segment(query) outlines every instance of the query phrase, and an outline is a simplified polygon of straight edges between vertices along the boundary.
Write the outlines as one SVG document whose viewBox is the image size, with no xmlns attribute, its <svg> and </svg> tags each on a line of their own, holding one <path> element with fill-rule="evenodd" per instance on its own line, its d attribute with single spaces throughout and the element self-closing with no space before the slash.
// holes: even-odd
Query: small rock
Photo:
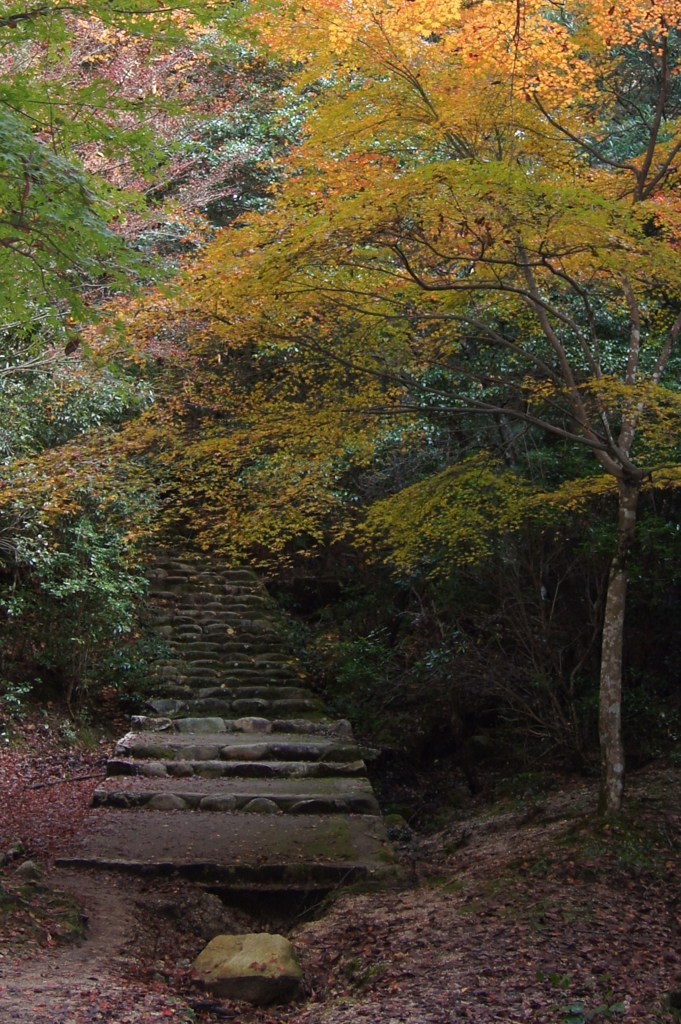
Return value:
<svg viewBox="0 0 681 1024">
<path fill-rule="evenodd" d="M 39 865 L 34 860 L 27 860 L 17 867 L 16 871 L 16 875 L 20 878 L 27 881 L 39 881 L 42 877 L 42 871 Z"/>
<path fill-rule="evenodd" d="M 238 731 L 248 733 L 270 733 L 272 730 L 272 722 L 267 719 L 253 716 L 239 718 L 233 722 L 235 727 Z"/>
<path fill-rule="evenodd" d="M 290 942 L 283 936 L 266 933 L 240 935 L 219 935 L 206 946 L 194 963 L 194 969 L 203 985 L 219 997 L 243 1000 L 255 1005 L 266 1005 L 277 1002 L 288 1002 L 298 993 L 303 975 Z"/>
<path fill-rule="evenodd" d="M 233 795 L 212 795 L 204 797 L 200 800 L 199 808 L 204 811 L 227 812 L 235 810 L 237 805 L 237 798 Z"/>
<path fill-rule="evenodd" d="M 135 766 L 137 770 L 136 773 L 144 777 L 166 777 L 168 773 L 166 766 L 157 762 L 148 762 L 150 763 L 140 764 Z"/>
<path fill-rule="evenodd" d="M 226 730 L 224 719 L 216 717 L 207 717 L 203 718 L 187 718 L 175 720 L 175 728 L 181 733 L 205 734 L 224 733 Z"/>
<path fill-rule="evenodd" d="M 187 803 L 181 798 L 173 794 L 156 794 L 149 801 L 147 806 L 151 809 L 160 811 L 177 810 L 187 810 Z"/>
<path fill-rule="evenodd" d="M 290 813 L 295 814 L 328 814 L 334 812 L 336 803 L 333 798 L 312 798 L 299 801 L 290 807 Z"/>
<path fill-rule="evenodd" d="M 172 728 L 172 721 L 168 718 L 159 718 L 140 715 L 131 716 L 131 726 L 134 731 L 166 731 Z"/>
<path fill-rule="evenodd" d="M 247 802 L 241 810 L 252 813 L 269 814 L 279 813 L 279 807 L 273 800 L 263 797 L 256 797 Z"/>
</svg>

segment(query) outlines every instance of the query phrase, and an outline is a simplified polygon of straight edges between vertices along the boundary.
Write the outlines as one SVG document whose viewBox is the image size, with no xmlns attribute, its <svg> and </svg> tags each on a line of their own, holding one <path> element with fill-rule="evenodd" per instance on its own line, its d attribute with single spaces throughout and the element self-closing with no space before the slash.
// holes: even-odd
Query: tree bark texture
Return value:
<svg viewBox="0 0 681 1024">
<path fill-rule="evenodd" d="M 625 759 L 623 746 L 621 713 L 623 669 L 623 647 L 630 550 L 635 534 L 638 501 L 640 493 L 640 483 L 620 482 L 617 539 L 617 548 L 610 569 L 603 625 L 599 701 L 599 733 L 601 760 L 601 787 L 599 809 L 604 816 L 617 815 L 621 810 L 624 788 Z"/>
</svg>

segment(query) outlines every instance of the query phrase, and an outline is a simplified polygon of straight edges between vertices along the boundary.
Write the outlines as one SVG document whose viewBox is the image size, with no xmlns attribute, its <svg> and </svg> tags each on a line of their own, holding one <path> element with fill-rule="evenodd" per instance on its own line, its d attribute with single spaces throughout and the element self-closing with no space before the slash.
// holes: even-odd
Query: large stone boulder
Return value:
<svg viewBox="0 0 681 1024">
<path fill-rule="evenodd" d="M 194 963 L 194 969 L 202 984 L 219 997 L 242 1000 L 258 1005 L 289 1001 L 298 993 L 303 975 L 290 942 L 283 936 L 266 933 L 236 935 L 218 935 L 206 946 Z"/>
</svg>

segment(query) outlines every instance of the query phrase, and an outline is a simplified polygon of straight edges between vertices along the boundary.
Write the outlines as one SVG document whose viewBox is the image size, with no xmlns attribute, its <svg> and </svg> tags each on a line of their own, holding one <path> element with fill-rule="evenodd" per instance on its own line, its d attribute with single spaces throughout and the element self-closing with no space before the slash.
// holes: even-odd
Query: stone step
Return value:
<svg viewBox="0 0 681 1024">
<path fill-rule="evenodd" d="M 381 814 L 369 780 L 338 777 L 315 779 L 258 779 L 247 781 L 226 781 L 222 779 L 207 779 L 195 776 L 184 778 L 146 778 L 139 776 L 111 776 L 93 794 L 93 807 L 148 807 L 154 810 L 193 810 L 223 813 L 238 811 L 265 814 L 277 813 L 298 814 Z"/>
<path fill-rule="evenodd" d="M 279 719 L 283 716 L 294 716 L 311 724 L 318 722 L 326 722 L 328 719 L 319 703 L 303 697 L 283 697 L 273 702 L 271 698 L 245 697 L 229 699 L 209 696 L 195 699 L 159 698 L 148 704 L 150 709 L 162 717 L 194 717 L 215 716 L 227 719 L 250 717 Z M 246 706 L 258 710 L 257 714 L 242 711 Z M 260 714 L 263 709 L 271 713 L 267 715 Z M 234 701 L 239 701 L 238 708 L 234 708 Z"/>
<path fill-rule="evenodd" d="M 170 671 L 158 677 L 155 688 L 159 695 L 177 697 L 203 697 L 209 695 L 216 695 L 222 692 L 252 688 L 259 686 L 289 688 L 299 680 L 290 676 L 281 676 L 273 677 L 269 674 L 243 675 L 239 673 L 229 674 L 214 674 L 209 672 L 176 676 Z"/>
<path fill-rule="evenodd" d="M 281 892 L 303 883 L 333 886 L 363 880 L 386 883 L 400 876 L 380 817 L 361 815 L 263 815 L 240 812 L 222 815 L 199 814 L 188 812 L 167 813 L 144 808 L 122 810 L 103 808 L 90 810 L 87 832 L 76 838 L 56 862 L 60 866 L 124 870 L 148 875 L 174 872 L 195 880 L 239 888 L 263 884 Z"/>
<path fill-rule="evenodd" d="M 168 664 L 163 666 L 156 672 L 152 671 L 151 676 L 157 680 L 158 686 L 165 683 L 180 684 L 191 688 L 220 687 L 224 689 L 238 687 L 242 688 L 262 686 L 282 687 L 287 686 L 304 685 L 304 680 L 297 673 L 278 670 L 268 671 L 240 669 L 236 667 L 228 666 L 223 669 L 211 668 L 203 666 L 199 668 L 184 668 Z"/>
<path fill-rule="evenodd" d="M 235 569 L 228 567 L 216 567 L 211 570 L 201 570 L 197 564 L 187 560 L 158 561 L 147 573 L 150 580 L 164 579 L 170 576 L 181 576 L 185 578 L 196 579 L 204 575 L 237 585 L 250 585 L 262 590 L 262 585 L 254 572 L 248 569 Z"/>
<path fill-rule="evenodd" d="M 234 586 L 250 586 L 262 591 L 262 587 L 256 576 L 246 574 L 242 575 L 215 571 L 192 569 L 186 565 L 182 567 L 175 568 L 169 567 L 150 576 L 152 580 L 160 580 L 170 584 L 190 582 L 196 587 L 203 589 L 212 584 L 230 584 Z"/>
<path fill-rule="evenodd" d="M 168 650 L 181 660 L 186 660 L 187 655 L 197 654 L 213 655 L 226 660 L 236 657 L 246 659 L 252 664 L 265 664 L 287 665 L 292 668 L 299 668 L 286 648 L 277 649 L 269 644 L 239 640 L 229 637 L 222 640 L 211 634 L 205 637 L 199 634 L 180 634 L 170 633 L 166 635 Z"/>
<path fill-rule="evenodd" d="M 226 710 L 236 700 L 312 700 L 318 704 L 318 699 L 312 696 L 308 688 L 301 686 L 273 685 L 248 685 L 231 687 L 222 686 L 214 687 L 198 696 L 194 690 L 189 691 L 193 707 L 198 702 L 216 701 L 211 711 L 206 713 L 221 715 L 219 703 L 224 704 Z M 187 700 L 159 697 L 147 701 L 147 705 L 155 710 L 160 715 L 167 716 L 180 712 L 187 707 Z M 227 714 L 221 717 L 231 717 Z"/>
<path fill-rule="evenodd" d="M 153 598 L 177 601 L 186 596 L 190 597 L 203 594 L 214 595 L 218 586 L 221 596 L 249 601 L 256 597 L 259 601 L 269 600 L 268 595 L 259 586 L 246 583 L 231 583 L 225 580 L 221 584 L 213 583 L 209 584 L 204 588 L 197 584 L 190 574 L 169 574 L 151 582 L 149 592 Z"/>
<path fill-rule="evenodd" d="M 320 704 L 317 698 L 311 695 L 311 691 L 307 688 L 302 686 L 292 686 L 286 683 L 262 683 L 254 685 L 250 683 L 244 684 L 237 681 L 229 684 L 225 683 L 218 685 L 212 684 L 206 687 L 198 684 L 193 686 L 186 684 L 181 686 L 171 680 L 165 687 L 172 686 L 177 689 L 182 689 L 189 699 L 203 700 L 213 698 L 231 701 L 242 699 L 280 700 L 284 699 L 293 700 L 297 699 L 311 701 Z M 167 693 L 162 697 L 169 697 Z"/>
<path fill-rule="evenodd" d="M 159 621 L 153 623 L 154 628 L 165 638 L 176 638 L 191 642 L 217 642 L 221 644 L 232 644 L 238 648 L 250 645 L 261 647 L 265 653 L 271 650 L 288 652 L 288 648 L 275 633 L 251 632 L 246 629 L 239 629 L 237 624 L 233 626 L 225 623 L 211 621 L 204 623 L 197 621 L 183 622 Z"/>
<path fill-rule="evenodd" d="M 281 621 L 278 614 L 272 612 L 270 605 L 265 606 L 260 602 L 250 605 L 244 610 L 244 601 L 241 597 L 237 600 L 234 596 L 226 596 L 221 600 L 217 600 L 214 595 L 205 596 L 203 602 L 192 599 L 185 602 L 182 595 L 169 593 L 152 595 L 153 600 L 149 607 L 149 614 L 208 618 L 214 615 L 221 617 L 227 615 L 234 620 L 238 614 L 247 620 L 266 621 L 271 624 L 276 624 Z M 216 606 L 206 608 L 206 604 Z"/>
<path fill-rule="evenodd" d="M 193 761 L 188 759 L 178 760 L 137 760 L 122 757 L 110 759 L 107 763 L 107 776 L 140 776 L 148 778 L 185 778 L 196 776 L 203 778 L 260 779 L 302 779 L 339 777 L 352 778 L 366 777 L 366 768 L 362 760 L 341 762 L 319 761 L 239 761 L 207 760 Z"/>
<path fill-rule="evenodd" d="M 253 685 L 254 681 L 251 677 L 237 676 L 224 676 L 219 679 L 215 677 L 198 676 L 188 679 L 167 679 L 159 680 L 159 684 L 155 688 L 160 696 L 169 697 L 176 697 L 181 700 L 186 699 L 203 699 L 210 696 L 228 695 L 238 690 L 257 689 Z M 291 689 L 290 683 L 295 681 L 288 678 L 284 678 L 276 680 L 270 679 L 266 682 L 256 677 L 257 681 L 263 685 L 275 687 L 279 684 L 283 690 Z M 308 701 L 305 711 L 322 710 L 322 703 L 308 693 L 306 697 L 300 697 Z M 293 705 L 288 711 L 295 711 Z"/>
<path fill-rule="evenodd" d="M 205 654 L 211 655 L 228 653 L 243 654 L 243 641 L 237 640 L 227 634 L 223 636 L 213 634 L 208 636 L 199 631 L 183 632 L 183 627 L 174 628 L 170 627 L 171 631 L 168 635 L 168 646 L 175 656 L 179 655 L 183 657 L 194 654 L 198 655 Z M 263 645 L 265 654 L 269 653 L 269 645 Z"/>
<path fill-rule="evenodd" d="M 229 673 L 214 673 L 209 670 L 197 673 L 176 675 L 170 668 L 156 677 L 155 690 L 164 696 L 180 696 L 169 692 L 169 688 L 181 689 L 189 696 L 205 696 L 230 691 L 260 687 L 289 689 L 302 682 L 295 675 L 260 673 L 253 674 Z"/>
<path fill-rule="evenodd" d="M 243 596 L 206 594 L 173 594 L 169 592 L 162 592 L 152 595 L 154 603 L 150 611 L 151 616 L 165 615 L 210 618 L 215 617 L 222 618 L 226 616 L 233 622 L 238 615 L 247 621 L 256 622 L 270 626 L 275 626 L 280 622 L 278 615 L 272 613 L 268 599 L 246 602 Z"/>
<path fill-rule="evenodd" d="M 192 619 L 215 619 L 222 622 L 226 618 L 234 623 L 240 617 L 247 622 L 252 621 L 263 622 L 275 629 L 280 623 L 279 615 L 269 614 L 259 605 L 244 609 L 236 606 L 232 599 L 217 603 L 213 597 L 208 603 L 216 606 L 207 608 L 194 602 L 189 604 L 178 604 L 178 598 L 164 598 L 157 594 L 155 600 L 148 610 L 149 617 L 168 616 Z"/>
<path fill-rule="evenodd" d="M 210 670 L 219 669 L 241 670 L 253 672 L 271 671 L 277 673 L 296 674 L 294 666 L 289 658 L 265 655 L 253 656 L 243 652 L 228 651 L 224 652 L 218 651 L 180 652 L 177 648 L 174 657 L 172 650 L 169 656 L 159 659 L 157 663 L 162 669 L 171 666 L 177 667 L 180 671 L 187 672 L 206 668 Z"/>
<path fill-rule="evenodd" d="M 287 646 L 278 632 L 269 625 L 265 628 L 258 620 L 241 621 L 236 617 L 229 615 L 219 615 L 215 613 L 210 616 L 186 616 L 158 615 L 151 622 L 152 627 L 157 628 L 170 627 L 171 635 L 189 636 L 192 632 L 207 639 L 213 635 L 221 639 L 231 638 L 242 643 L 257 643 L 276 649 L 286 649 Z"/>
<path fill-rule="evenodd" d="M 261 618 L 267 610 L 274 614 L 273 606 L 270 598 L 262 593 L 242 594 L 228 593 L 217 595 L 209 591 L 199 591 L 189 590 L 181 592 L 163 591 L 152 596 L 157 597 L 167 597 L 171 599 L 176 611 L 180 611 L 185 609 L 195 611 L 208 611 L 212 610 L 251 613 L 257 611 Z"/>
<path fill-rule="evenodd" d="M 359 750 L 355 743 L 343 737 L 309 737 L 305 735 L 284 733 L 265 738 L 259 735 L 221 732 L 180 734 L 163 732 L 129 732 L 115 745 L 114 756 L 137 759 L 206 761 L 211 760 L 242 761 L 316 761 L 349 762 L 359 759 Z"/>
<path fill-rule="evenodd" d="M 206 734 L 211 732 L 242 733 L 252 735 L 278 733 L 303 734 L 310 736 L 320 736 L 352 738 L 351 724 L 346 720 L 311 722 L 304 719 L 270 719 L 252 716 L 232 719 L 213 716 L 209 717 L 181 717 L 133 716 L 131 720 L 131 732 L 158 732 Z"/>
<path fill-rule="evenodd" d="M 179 686 L 167 686 L 159 689 L 167 698 L 185 702 L 194 715 L 213 714 L 226 718 L 256 717 L 277 718 L 288 716 L 307 717 L 316 721 L 323 717 L 324 706 L 317 699 L 289 698 L 271 699 L 242 697 L 231 700 L 214 696 L 225 692 L 218 688 L 193 689 Z"/>
<path fill-rule="evenodd" d="M 264 666 L 284 666 L 293 669 L 294 659 L 287 651 L 271 649 L 264 645 L 257 651 L 245 649 L 243 643 L 230 638 L 223 640 L 197 639 L 195 633 L 185 637 L 170 635 L 168 642 L 169 650 L 182 661 L 186 661 L 188 656 L 206 657 L 216 662 L 231 663 L 240 662 L 247 665 Z"/>
<path fill-rule="evenodd" d="M 173 666 L 167 665 L 154 674 L 159 688 L 165 684 L 180 685 L 193 689 L 203 689 L 207 687 L 228 689 L 258 686 L 291 686 L 302 681 L 294 673 L 241 671 L 236 668 L 221 670 L 206 668 L 174 671 Z"/>
<path fill-rule="evenodd" d="M 207 679 L 216 681 L 214 685 L 221 681 L 237 678 L 246 685 L 250 680 L 254 686 L 267 680 L 294 680 L 299 677 L 291 670 L 287 670 L 280 667 L 267 670 L 236 665 L 217 663 L 220 667 L 212 667 L 208 664 L 185 664 L 169 662 L 161 662 L 155 674 L 160 679 L 186 680 L 187 681 Z"/>
</svg>

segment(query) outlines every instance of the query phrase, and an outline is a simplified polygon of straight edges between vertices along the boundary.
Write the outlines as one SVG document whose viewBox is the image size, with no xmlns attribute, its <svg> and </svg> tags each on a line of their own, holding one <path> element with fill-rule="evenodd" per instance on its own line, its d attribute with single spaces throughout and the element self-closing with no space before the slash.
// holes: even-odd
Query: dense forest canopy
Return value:
<svg viewBox="0 0 681 1024">
<path fill-rule="evenodd" d="M 679 696 L 669 692 L 673 639 L 661 631 L 653 656 L 626 614 L 628 598 L 666 622 L 677 602 L 681 296 L 681 62 L 679 2 L 455 0 L 267 1 L 158 10 L 139 5 L 4 6 L 0 128 L 5 134 L 0 259 L 4 358 L 0 386 L 10 418 L 3 434 L 2 542 L 14 575 L 6 590 L 6 661 L 23 657 L 64 678 L 70 696 L 112 667 L 123 635 L 132 631 L 144 548 L 171 540 L 262 566 L 282 579 L 333 577 L 391 596 L 392 626 L 373 608 L 355 638 L 337 643 L 331 659 L 362 650 L 376 690 L 388 680 L 404 702 L 410 691 L 450 722 L 466 707 L 514 723 L 553 755 L 588 763 L 597 690 L 603 812 L 619 811 L 624 784 L 623 687 L 672 709 Z"/>
</svg>

